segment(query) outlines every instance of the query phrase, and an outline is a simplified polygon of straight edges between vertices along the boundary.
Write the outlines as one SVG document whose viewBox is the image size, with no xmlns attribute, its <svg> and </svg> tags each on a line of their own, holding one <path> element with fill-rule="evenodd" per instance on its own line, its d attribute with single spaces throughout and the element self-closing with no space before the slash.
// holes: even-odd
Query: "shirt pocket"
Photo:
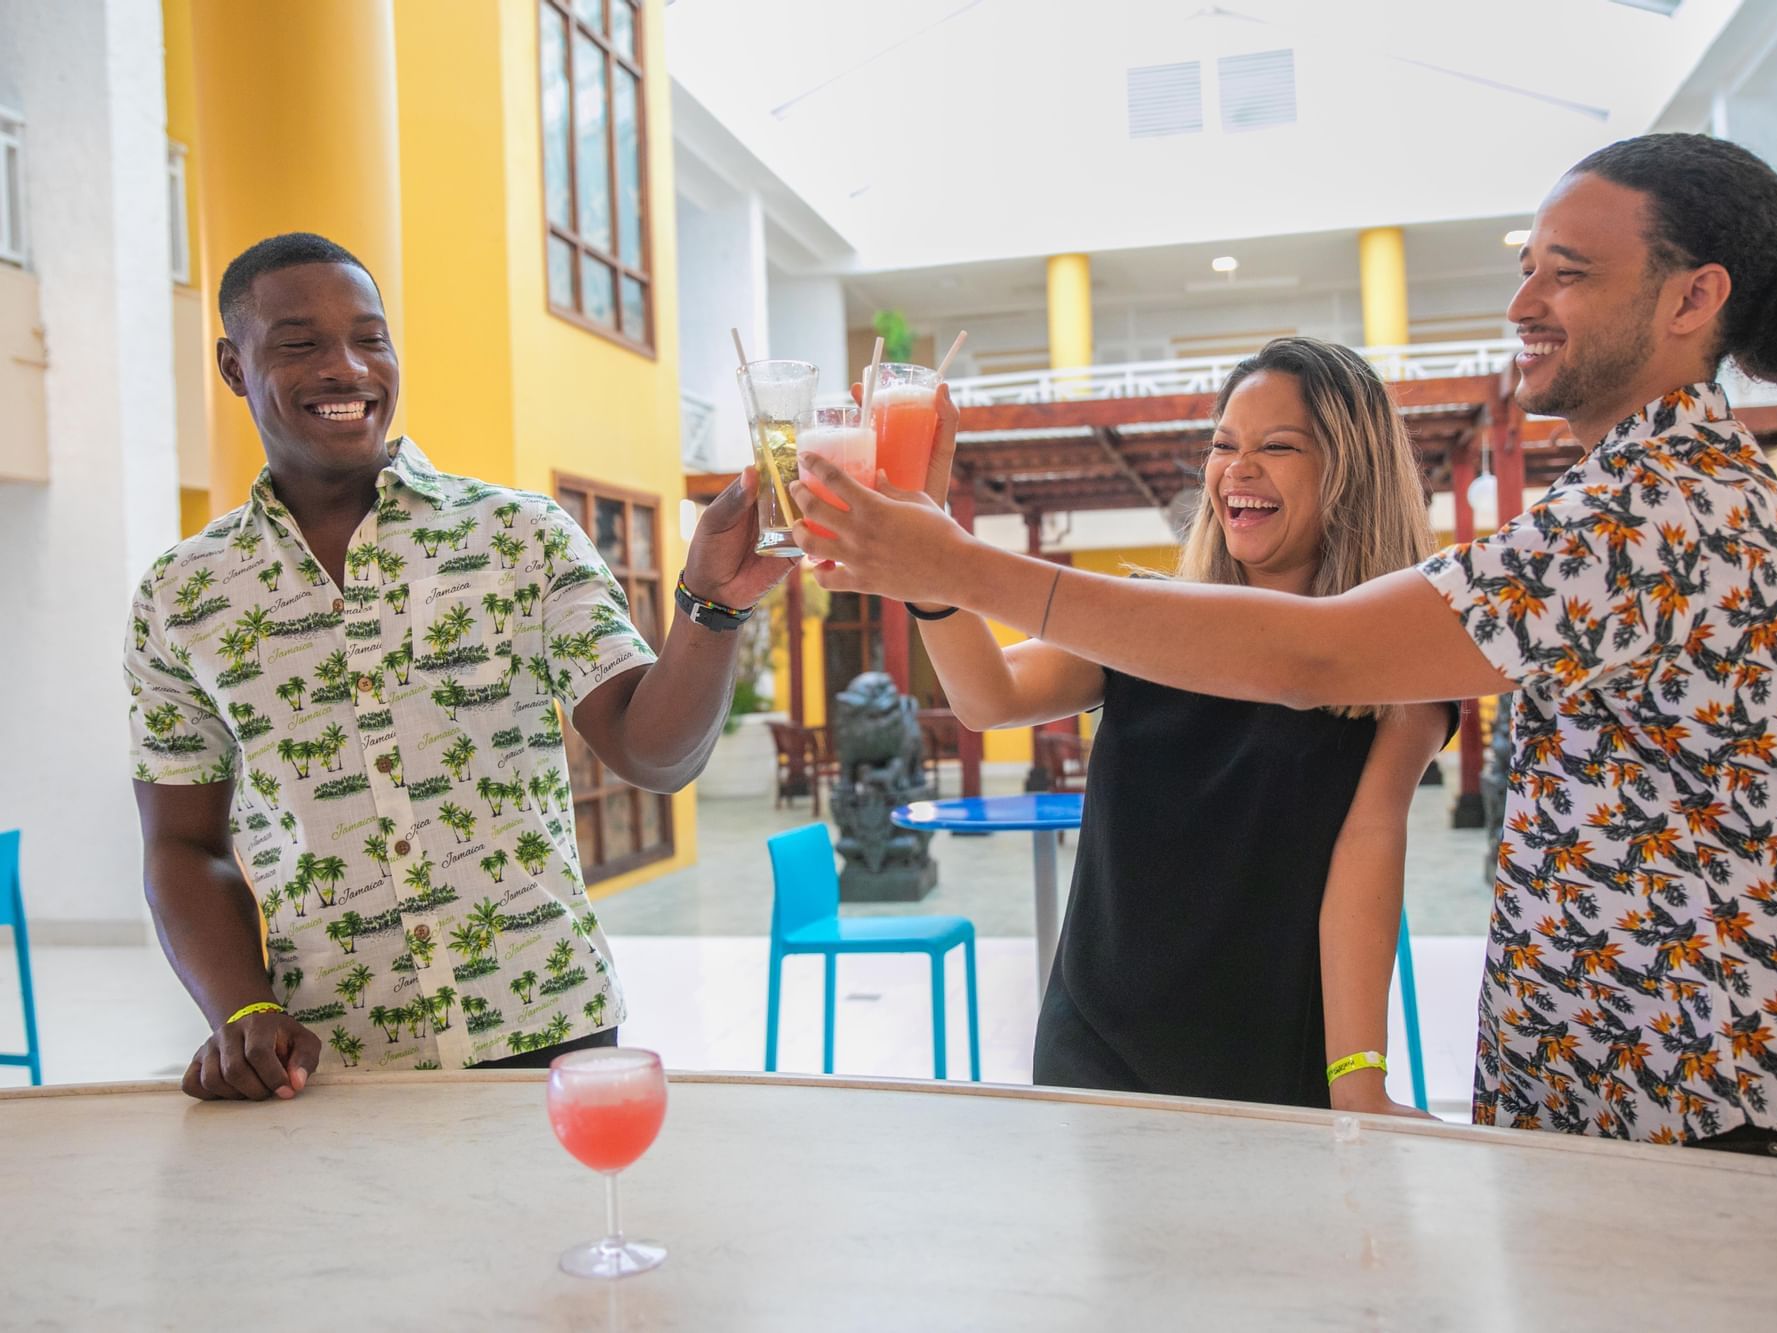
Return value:
<svg viewBox="0 0 1777 1333">
<path fill-rule="evenodd" d="M 414 673 L 420 680 L 438 684 L 449 678 L 468 688 L 487 688 L 507 681 L 513 659 L 513 618 L 516 611 L 514 599 L 495 576 L 457 573 L 414 580 L 410 586 L 408 607 Z"/>
</svg>

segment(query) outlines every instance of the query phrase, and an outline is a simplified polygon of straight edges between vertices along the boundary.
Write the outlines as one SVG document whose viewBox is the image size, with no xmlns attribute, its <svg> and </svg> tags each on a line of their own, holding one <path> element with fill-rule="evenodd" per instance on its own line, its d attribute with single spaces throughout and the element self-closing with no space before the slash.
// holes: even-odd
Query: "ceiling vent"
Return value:
<svg viewBox="0 0 1777 1333">
<path fill-rule="evenodd" d="M 1127 68 L 1128 134 L 1132 139 L 1202 132 L 1204 127 L 1201 63 L 1191 62 Z"/>
<path fill-rule="evenodd" d="M 1238 132 L 1294 124 L 1297 119 L 1293 50 L 1281 50 L 1222 57 L 1218 62 L 1221 93 L 1222 128 L 1226 132 Z"/>
</svg>

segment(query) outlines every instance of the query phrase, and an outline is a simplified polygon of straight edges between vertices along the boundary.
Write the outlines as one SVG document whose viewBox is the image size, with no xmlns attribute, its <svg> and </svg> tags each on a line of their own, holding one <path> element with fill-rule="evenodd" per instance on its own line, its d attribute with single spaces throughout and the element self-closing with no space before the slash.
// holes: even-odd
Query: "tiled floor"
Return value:
<svg viewBox="0 0 1777 1333">
<path fill-rule="evenodd" d="M 64 1083 L 176 1076 L 205 1036 L 204 1025 L 157 950 L 142 948 L 40 948 L 33 953 L 46 1081 Z M 630 1006 L 623 1041 L 659 1050 L 673 1068 L 755 1070 L 763 1066 L 767 947 L 761 937 L 630 936 L 612 942 Z M 839 961 L 835 1067 L 840 1074 L 931 1077 L 929 971 L 918 957 L 862 956 Z M 1466 1115 L 1473 1033 L 1473 1005 L 1481 958 L 1481 939 L 1423 938 L 1414 943 L 1428 1084 L 1435 1110 Z M 988 938 L 978 944 L 982 1077 L 990 1082 L 1029 1082 L 1036 1009 L 1034 951 L 1030 939 Z M 793 958 L 786 963 L 779 1069 L 815 1073 L 820 1067 L 821 974 L 815 958 Z M 964 988 L 961 957 L 953 953 L 946 973 L 950 1078 L 968 1076 Z M 0 1004 L 0 1049 L 20 1050 L 23 1038 L 16 1005 Z M 1389 1082 L 1399 1100 L 1410 1100 L 1406 1064 L 1398 1058 Z M 17 994 L 9 949 L 0 963 L 0 996 Z M 0 1087 L 24 1084 L 23 1070 L 0 1070 Z M 1405 1050 L 1398 1010 L 1391 1045 L 1397 1053 Z"/>
<path fill-rule="evenodd" d="M 770 882 L 763 838 L 808 821 L 808 807 L 773 812 L 768 802 L 708 801 L 700 807 L 701 865 L 598 902 L 626 989 L 630 1012 L 624 1042 L 658 1049 L 673 1067 L 745 1070 L 762 1068 Z M 205 1034 L 201 1020 L 157 948 L 37 948 L 34 963 L 46 1078 L 55 1083 L 177 1075 Z M 1412 812 L 1407 897 L 1415 929 L 1414 943 L 1429 1091 L 1435 1110 L 1465 1119 L 1487 898 L 1478 873 L 1484 850 L 1480 833 L 1448 829 L 1448 787 L 1421 789 Z M 939 888 L 921 904 L 855 910 L 958 913 L 976 920 L 979 944 L 982 1076 L 989 1081 L 1028 1082 L 1036 1008 L 1030 841 L 1023 833 L 971 840 L 944 834 L 933 845 L 942 867 Z M 835 1071 L 842 1073 L 929 1077 L 932 1071 L 928 971 L 918 957 L 874 956 L 840 960 Z M 779 1069 L 816 1072 L 820 1063 L 820 969 L 814 958 L 787 963 Z M 967 1047 L 961 958 L 953 955 L 947 975 L 950 1078 L 967 1077 Z M 0 947 L 0 1049 L 19 1050 L 21 1035 L 10 947 Z M 1409 1087 L 1397 1012 L 1391 1089 L 1405 1102 Z M 1016 773 L 992 774 L 989 790 L 1017 790 Z M 1065 891 L 1075 844 L 1070 836 L 1059 866 Z M 23 1083 L 23 1071 L 0 1069 L 0 1086 Z"/>
<path fill-rule="evenodd" d="M 599 902 L 597 908 L 609 931 L 625 935 L 763 935 L 768 929 L 771 894 L 770 869 L 763 843 L 772 834 L 811 822 L 809 800 L 774 810 L 768 797 L 755 800 L 706 800 L 699 803 L 700 863 Z M 1419 788 L 1410 812 L 1406 873 L 1406 905 L 1416 935 L 1480 935 L 1486 930 L 1492 884 L 1483 874 L 1487 840 L 1479 831 L 1449 828 L 1450 785 Z M 1031 838 L 1019 832 L 983 838 L 940 833 L 930 848 L 939 865 L 938 887 L 919 904 L 848 906 L 859 914 L 936 913 L 968 916 L 982 937 L 1030 935 L 1033 927 Z M 995 767 L 983 774 L 988 795 L 1021 791 L 1022 767 Z M 1068 835 L 1057 868 L 1064 895 L 1071 878 L 1076 837 Z M 945 795 L 955 795 L 955 772 L 947 770 Z"/>
</svg>

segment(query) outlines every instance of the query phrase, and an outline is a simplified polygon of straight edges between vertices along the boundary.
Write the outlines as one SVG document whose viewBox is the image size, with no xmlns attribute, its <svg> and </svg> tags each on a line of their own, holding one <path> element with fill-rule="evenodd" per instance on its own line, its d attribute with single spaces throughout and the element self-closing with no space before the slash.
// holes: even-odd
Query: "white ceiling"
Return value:
<svg viewBox="0 0 1777 1333">
<path fill-rule="evenodd" d="M 1740 8 L 1743 0 L 1685 0 L 1671 17 L 1608 0 L 1102 0 L 704 0 L 676 0 L 667 11 L 669 64 L 690 122 L 704 114 L 795 197 L 822 244 L 804 245 L 811 268 L 867 273 L 968 264 L 1076 250 L 1093 252 L 1097 277 L 1117 282 L 1115 250 L 1175 247 L 1186 271 L 1195 261 L 1191 248 L 1233 238 L 1329 233 L 1304 245 L 1346 245 L 1356 227 L 1526 215 L 1565 168 L 1596 146 L 1649 128 Z M 1219 57 L 1283 49 L 1295 52 L 1296 124 L 1241 133 L 1221 130 L 1214 88 Z M 1128 67 L 1202 61 L 1206 127 L 1201 133 L 1130 139 L 1125 74 Z M 1130 258 L 1142 281 L 1155 261 Z M 1305 268 L 1283 248 L 1266 257 Z"/>
</svg>

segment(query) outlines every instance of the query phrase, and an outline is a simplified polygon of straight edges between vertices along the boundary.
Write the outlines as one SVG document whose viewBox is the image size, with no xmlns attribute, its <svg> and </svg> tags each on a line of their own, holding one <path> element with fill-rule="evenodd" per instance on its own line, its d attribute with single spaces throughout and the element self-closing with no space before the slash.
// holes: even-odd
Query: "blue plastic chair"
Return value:
<svg viewBox="0 0 1777 1333">
<path fill-rule="evenodd" d="M 838 914 L 839 885 L 828 827 L 820 822 L 768 838 L 775 888 L 771 928 L 765 1071 L 776 1071 L 782 964 L 786 955 L 816 953 L 825 956 L 823 1072 L 833 1073 L 837 955 L 844 953 L 925 953 L 931 961 L 934 1078 L 946 1078 L 946 1044 L 944 958 L 950 949 L 963 946 L 966 975 L 971 1080 L 980 1080 L 977 989 L 974 927 L 969 919 L 951 916 L 908 916 L 841 919 Z"/>
<path fill-rule="evenodd" d="M 1397 965 L 1400 979 L 1403 1013 L 1406 1031 L 1413 1100 L 1417 1110 L 1426 1111 L 1428 1107 L 1409 926 L 1406 913 L 1403 907 L 1397 940 Z"/>
<path fill-rule="evenodd" d="M 0 1066 L 22 1066 L 29 1069 L 32 1086 L 42 1085 L 40 1057 L 34 1007 L 34 998 L 19 865 L 20 831 L 0 832 L 0 926 L 10 926 L 13 934 L 21 987 L 27 1052 L 20 1054 L 0 1054 Z"/>
</svg>

